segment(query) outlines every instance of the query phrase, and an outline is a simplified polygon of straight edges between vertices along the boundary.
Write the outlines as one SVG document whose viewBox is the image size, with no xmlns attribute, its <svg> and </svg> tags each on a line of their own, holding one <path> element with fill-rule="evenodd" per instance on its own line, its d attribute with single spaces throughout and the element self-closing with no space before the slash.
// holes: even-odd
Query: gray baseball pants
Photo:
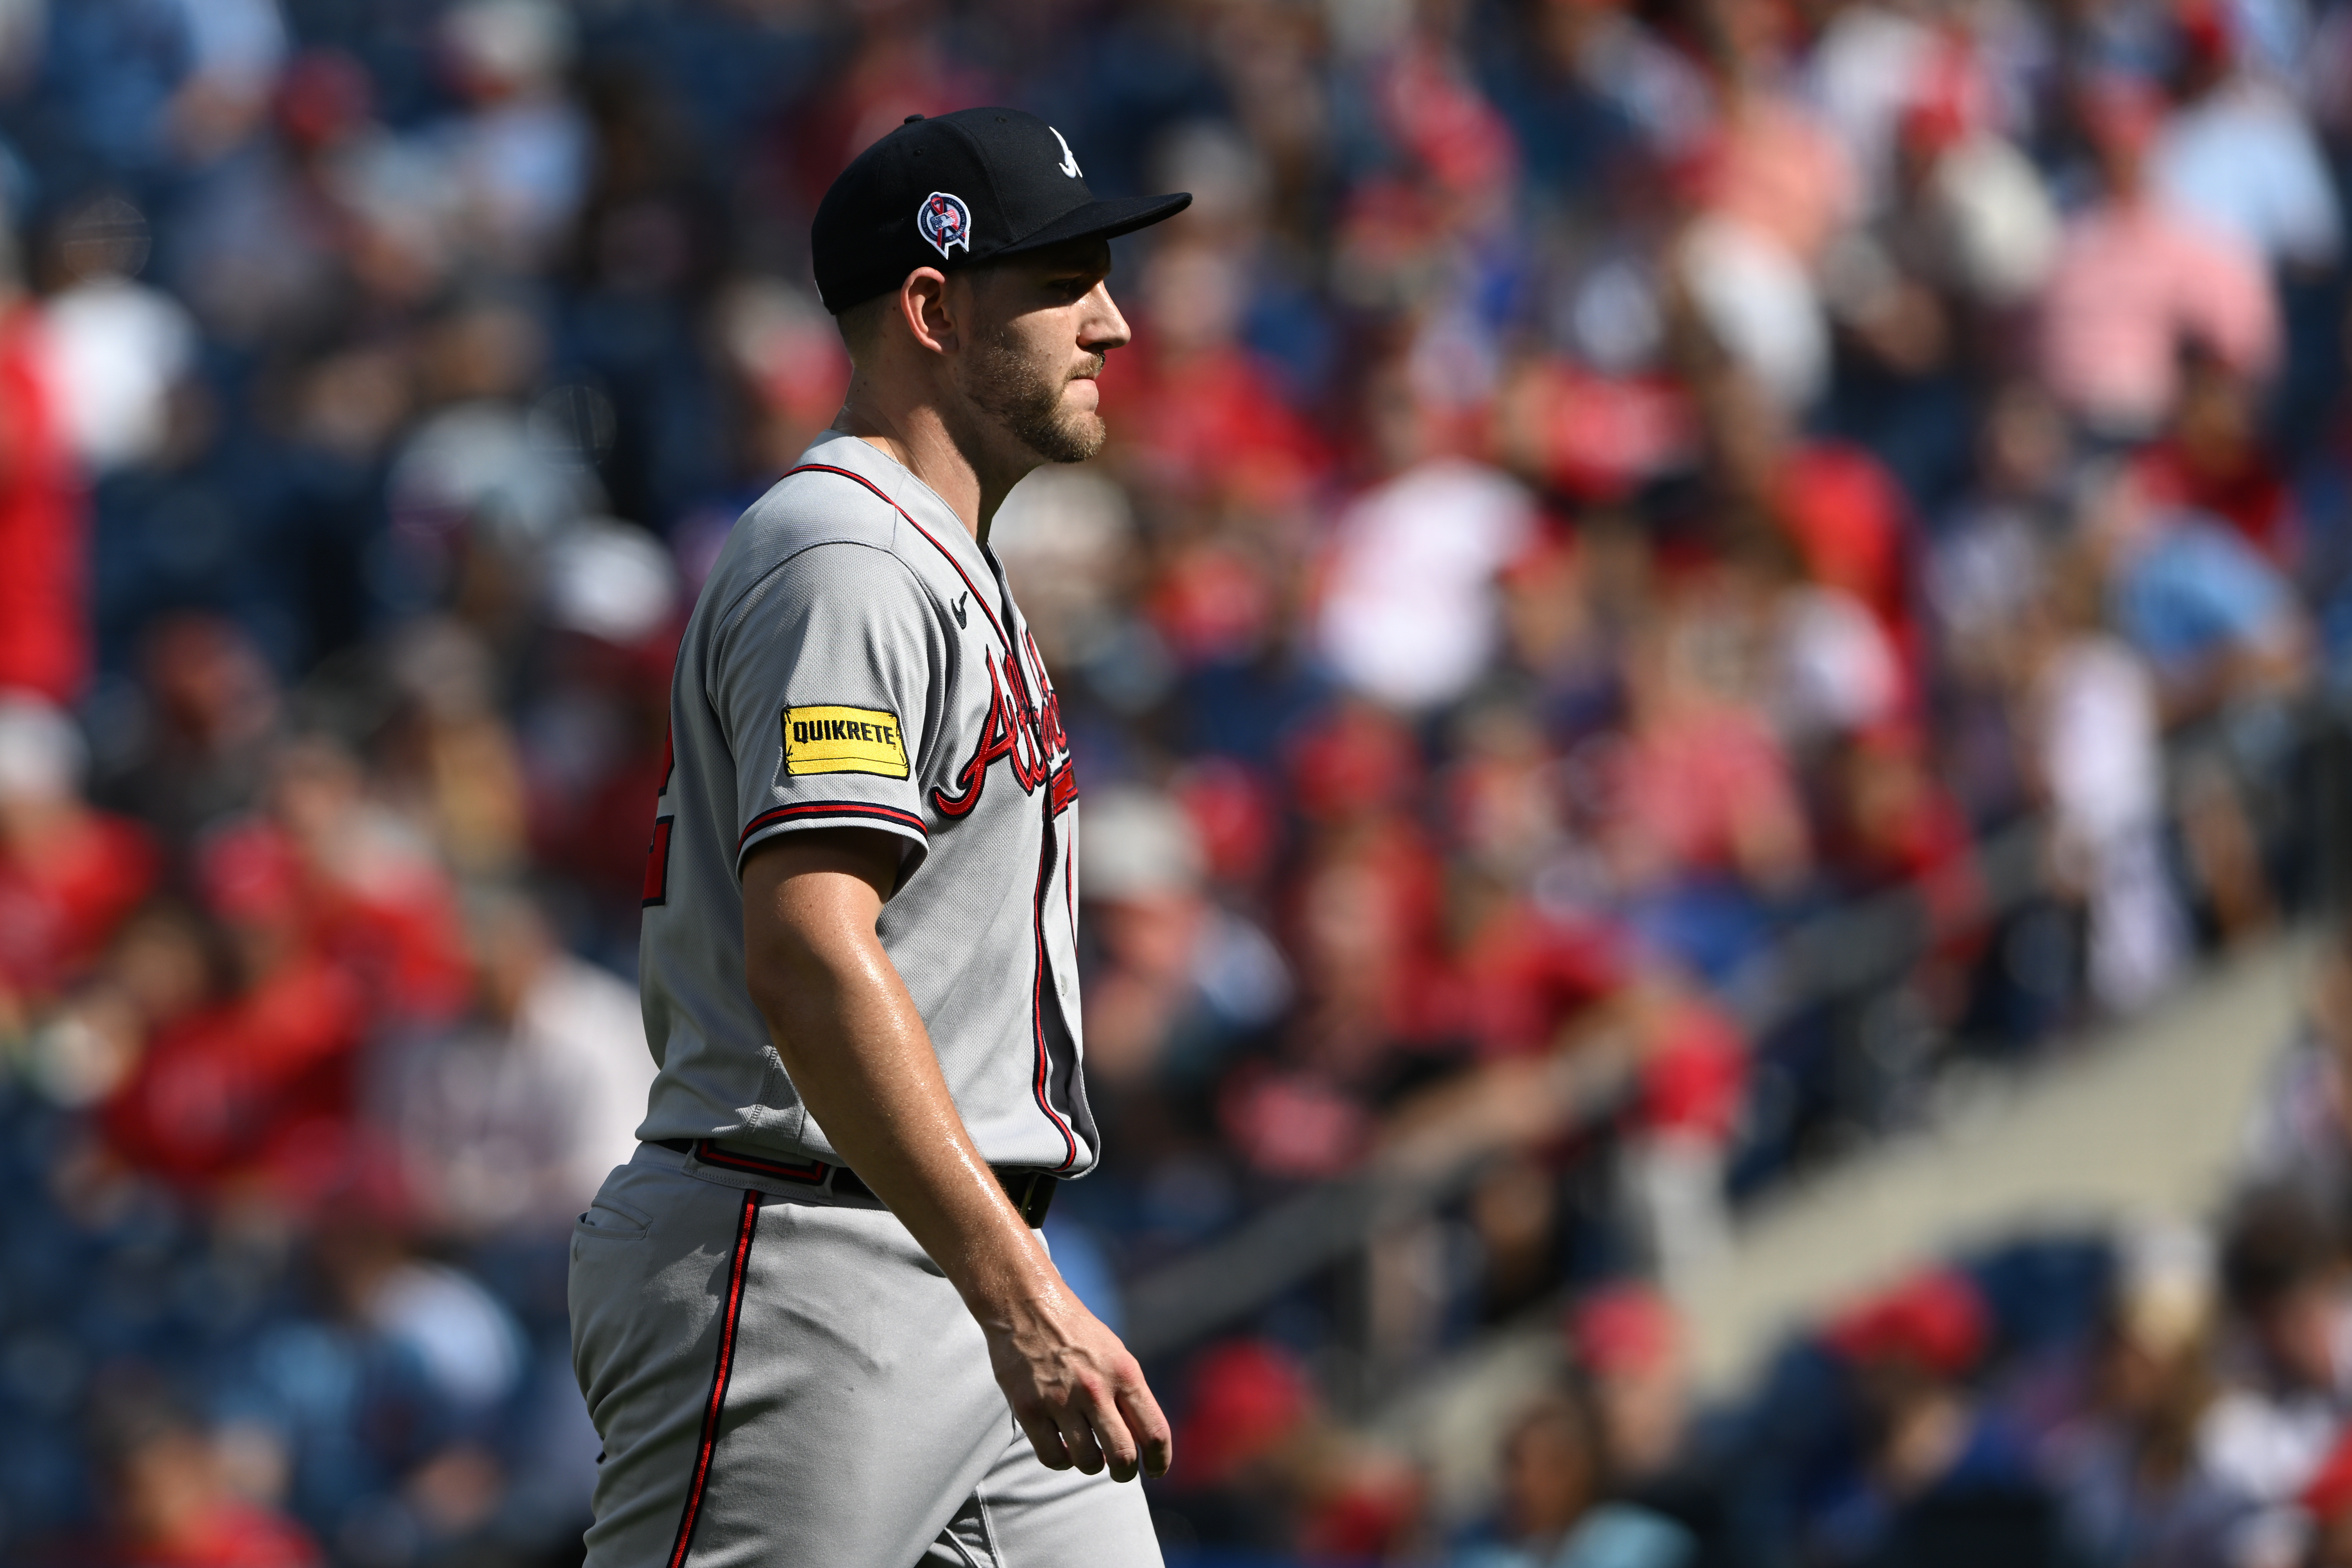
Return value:
<svg viewBox="0 0 2352 1568">
<path fill-rule="evenodd" d="M 647 1144 L 610 1175 L 574 1230 L 569 1283 L 574 1368 L 604 1447 L 587 1542 L 587 1568 L 1160 1568 L 1161 1560 L 1139 1485 L 1040 1465 L 994 1382 L 981 1330 L 945 1276 L 884 1206 L 707 1166 L 692 1156 Z"/>
</svg>

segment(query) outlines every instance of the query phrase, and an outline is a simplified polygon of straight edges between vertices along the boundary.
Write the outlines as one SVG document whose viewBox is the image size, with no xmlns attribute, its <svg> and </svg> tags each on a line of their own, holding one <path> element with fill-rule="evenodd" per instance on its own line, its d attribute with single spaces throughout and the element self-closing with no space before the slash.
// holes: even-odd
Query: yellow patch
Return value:
<svg viewBox="0 0 2352 1568">
<path fill-rule="evenodd" d="M 800 775 L 855 772 L 903 779 L 910 774 L 900 723 L 892 712 L 841 706 L 789 707 L 783 713 L 783 752 L 786 774 Z"/>
</svg>

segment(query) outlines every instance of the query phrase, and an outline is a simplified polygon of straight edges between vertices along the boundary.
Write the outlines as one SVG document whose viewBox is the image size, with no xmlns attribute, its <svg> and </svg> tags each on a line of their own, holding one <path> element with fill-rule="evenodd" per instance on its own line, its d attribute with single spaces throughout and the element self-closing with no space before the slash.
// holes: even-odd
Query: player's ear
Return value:
<svg viewBox="0 0 2352 1568">
<path fill-rule="evenodd" d="M 950 305 L 947 278 L 937 268 L 922 268 L 910 272 L 903 281 L 898 297 L 899 310 L 916 343 L 937 354 L 953 352 L 958 343 L 959 322 Z"/>
</svg>

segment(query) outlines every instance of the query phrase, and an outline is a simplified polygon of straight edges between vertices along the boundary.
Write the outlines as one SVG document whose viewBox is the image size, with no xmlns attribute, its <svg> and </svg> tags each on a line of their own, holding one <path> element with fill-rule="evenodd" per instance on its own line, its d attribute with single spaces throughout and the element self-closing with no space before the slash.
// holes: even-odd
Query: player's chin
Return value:
<svg viewBox="0 0 2352 1568">
<path fill-rule="evenodd" d="M 1055 449 L 1045 454 L 1053 461 L 1065 464 L 1089 461 L 1100 453 L 1108 439 L 1108 426 L 1098 415 L 1089 412 L 1081 413 L 1066 408 L 1057 430 Z"/>
</svg>

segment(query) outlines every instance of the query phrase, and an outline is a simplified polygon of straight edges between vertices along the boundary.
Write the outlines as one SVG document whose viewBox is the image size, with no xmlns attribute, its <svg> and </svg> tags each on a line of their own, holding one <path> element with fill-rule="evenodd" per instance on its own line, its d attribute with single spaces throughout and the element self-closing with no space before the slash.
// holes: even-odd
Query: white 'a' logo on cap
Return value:
<svg viewBox="0 0 2352 1568">
<path fill-rule="evenodd" d="M 1058 167 L 1066 176 L 1073 178 L 1080 177 L 1082 172 L 1068 144 L 1057 129 L 1048 126 L 1062 149 L 1063 156 Z"/>
</svg>

